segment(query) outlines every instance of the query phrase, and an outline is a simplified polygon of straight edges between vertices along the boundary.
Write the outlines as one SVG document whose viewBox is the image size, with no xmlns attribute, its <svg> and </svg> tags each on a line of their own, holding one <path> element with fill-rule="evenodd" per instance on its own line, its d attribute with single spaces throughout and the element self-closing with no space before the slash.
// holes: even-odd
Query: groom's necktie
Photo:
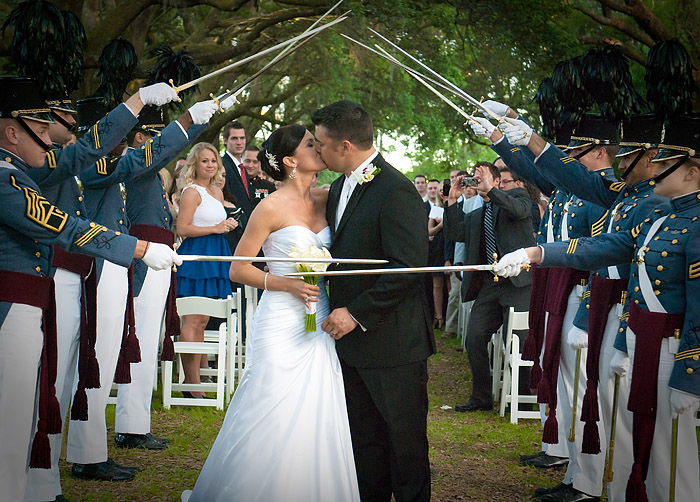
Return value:
<svg viewBox="0 0 700 502">
<path fill-rule="evenodd" d="M 344 182 L 338 202 L 338 206 L 335 225 L 336 229 L 337 229 L 340 221 L 347 206 L 347 204 L 352 193 L 350 179 L 346 178 Z"/>
<path fill-rule="evenodd" d="M 484 219 L 484 227 L 485 245 L 487 254 L 486 259 L 487 263 L 491 263 L 494 259 L 494 256 L 497 252 L 493 221 L 493 211 L 492 202 L 488 201 L 485 206 Z"/>
</svg>

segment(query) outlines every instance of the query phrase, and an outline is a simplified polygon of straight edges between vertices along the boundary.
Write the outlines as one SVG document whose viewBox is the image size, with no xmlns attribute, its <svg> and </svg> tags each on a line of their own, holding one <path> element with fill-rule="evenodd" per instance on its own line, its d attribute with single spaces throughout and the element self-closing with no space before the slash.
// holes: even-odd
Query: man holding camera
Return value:
<svg viewBox="0 0 700 502">
<path fill-rule="evenodd" d="M 465 243 L 465 265 L 494 263 L 494 255 L 501 256 L 527 243 L 534 245 L 529 196 L 524 188 L 499 189 L 500 175 L 498 169 L 490 162 L 480 162 L 476 164 L 473 178 L 460 177 L 450 190 L 444 216 L 445 237 L 454 241 Z M 529 272 L 522 272 L 515 281 L 495 281 L 491 272 L 464 272 L 461 289 L 462 301 L 474 301 L 466 332 L 466 347 L 472 372 L 472 394 L 468 402 L 457 406 L 455 411 L 464 412 L 493 409 L 490 380 L 490 367 L 487 349 L 489 339 L 507 317 L 509 307 L 513 306 L 516 311 L 527 311 L 529 304 L 531 276 Z M 468 186 L 473 186 L 484 203 L 483 207 L 465 214 L 456 203 Z M 523 393 L 528 394 L 528 378 L 521 379 Z"/>
</svg>

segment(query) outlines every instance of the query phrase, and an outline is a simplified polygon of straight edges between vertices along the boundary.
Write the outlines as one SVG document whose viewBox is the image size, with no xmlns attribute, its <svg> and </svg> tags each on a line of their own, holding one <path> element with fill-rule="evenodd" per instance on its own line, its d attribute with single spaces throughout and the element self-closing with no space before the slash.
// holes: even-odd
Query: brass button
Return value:
<svg viewBox="0 0 700 502">
<path fill-rule="evenodd" d="M 76 215 L 79 216 L 80 216 L 81 212 L 80 210 L 76 210 Z"/>
<path fill-rule="evenodd" d="M 165 200 L 166 196 L 164 193 L 162 196 Z"/>
<path fill-rule="evenodd" d="M 571 224 L 569 227 L 569 230 L 573 230 L 573 226 Z"/>
<path fill-rule="evenodd" d="M 660 291 L 658 290 L 654 290 L 654 294 L 658 296 L 660 293 Z"/>
<path fill-rule="evenodd" d="M 686 372 L 689 374 L 692 374 L 694 370 L 691 368 L 687 368 Z"/>
<path fill-rule="evenodd" d="M 687 233 L 688 231 L 687 227 L 686 229 L 685 227 L 682 231 L 683 234 Z"/>
<path fill-rule="evenodd" d="M 624 332 L 624 328 L 620 328 L 619 331 L 620 333 Z"/>
<path fill-rule="evenodd" d="M 658 271 L 662 271 L 664 267 L 662 265 L 658 265 L 657 268 Z"/>
<path fill-rule="evenodd" d="M 655 285 L 657 285 L 657 286 L 661 284 L 661 281 L 657 279 L 656 281 L 655 279 Z"/>
<path fill-rule="evenodd" d="M 123 220 L 119 219 L 121 220 L 118 220 L 118 222 L 120 225 L 123 224 Z"/>
<path fill-rule="evenodd" d="M 671 244 L 677 244 L 678 242 L 678 240 L 677 239 L 673 239 L 671 242 Z"/>
<path fill-rule="evenodd" d="M 35 268 L 36 272 L 41 272 L 41 268 L 40 266 L 36 266 Z"/>
<path fill-rule="evenodd" d="M 691 221 L 693 221 L 693 222 L 697 220 L 699 218 L 696 216 L 694 217 L 693 217 Z"/>
<path fill-rule="evenodd" d="M 78 196 L 78 201 L 83 201 L 83 196 L 81 195 L 82 196 Z"/>
<path fill-rule="evenodd" d="M 38 250 L 35 254 L 35 255 L 38 259 L 41 255 L 39 251 Z"/>
<path fill-rule="evenodd" d="M 666 257 L 668 255 L 667 251 L 663 251 L 661 254 L 662 257 Z"/>
<path fill-rule="evenodd" d="M 659 240 L 659 236 L 655 236 L 654 239 L 655 240 Z"/>
<path fill-rule="evenodd" d="M 636 303 L 634 304 L 639 304 L 639 300 L 637 299 L 636 298 L 634 302 Z"/>
<path fill-rule="evenodd" d="M 12 160 L 11 157 L 5 157 L 5 159 L 4 160 L 9 163 L 11 163 Z"/>
<path fill-rule="evenodd" d="M 622 215 L 623 220 L 625 218 L 627 218 L 627 214 L 626 213 Z"/>
<path fill-rule="evenodd" d="M 590 305 L 588 304 L 586 304 L 586 309 L 590 309 Z"/>
<path fill-rule="evenodd" d="M 620 230 L 620 226 L 619 225 L 615 227 L 615 230 L 618 231 Z"/>
<path fill-rule="evenodd" d="M 115 235 L 118 236 L 122 234 L 118 231 L 115 231 Z"/>
<path fill-rule="evenodd" d="M 674 214 L 672 214 L 668 217 L 671 219 L 672 219 L 676 218 L 676 215 Z"/>
<path fill-rule="evenodd" d="M 163 206 L 163 209 L 166 209 L 166 206 Z"/>
<path fill-rule="evenodd" d="M 695 355 L 691 358 L 695 361 L 698 361 L 700 358 L 700 356 L 696 354 L 697 355 Z"/>
<path fill-rule="evenodd" d="M 635 292 L 638 292 L 640 289 L 639 285 L 638 287 L 637 285 L 634 289 Z"/>
<path fill-rule="evenodd" d="M 643 221 L 646 222 L 648 223 L 650 220 L 650 218 L 647 218 Z"/>
<path fill-rule="evenodd" d="M 92 222 L 88 225 L 92 228 L 93 228 L 97 225 L 93 222 Z"/>
<path fill-rule="evenodd" d="M 667 227 L 664 227 L 663 231 L 668 231 L 669 229 L 668 225 Z"/>
</svg>

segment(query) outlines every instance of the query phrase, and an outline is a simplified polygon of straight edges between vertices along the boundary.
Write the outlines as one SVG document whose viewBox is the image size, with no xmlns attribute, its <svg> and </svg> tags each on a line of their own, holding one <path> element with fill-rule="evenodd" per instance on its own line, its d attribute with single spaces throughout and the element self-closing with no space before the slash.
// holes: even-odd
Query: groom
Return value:
<svg viewBox="0 0 700 502">
<path fill-rule="evenodd" d="M 336 347 L 342 366 L 352 442 L 362 502 L 389 502 L 393 491 L 396 502 L 427 501 L 430 497 L 430 476 L 426 430 L 428 405 L 427 388 L 427 358 L 436 350 L 421 276 L 416 274 L 364 275 L 334 277 L 330 282 L 330 304 L 332 311 L 321 327 L 337 340 Z M 331 171 L 343 174 L 331 185 L 326 216 L 333 234 L 330 250 L 333 257 L 387 259 L 389 268 L 426 266 L 428 255 L 427 219 L 423 204 L 412 183 L 402 174 L 386 162 L 373 146 L 373 126 L 369 115 L 359 104 L 349 101 L 339 101 L 316 111 L 312 116 L 321 157 Z"/>
</svg>

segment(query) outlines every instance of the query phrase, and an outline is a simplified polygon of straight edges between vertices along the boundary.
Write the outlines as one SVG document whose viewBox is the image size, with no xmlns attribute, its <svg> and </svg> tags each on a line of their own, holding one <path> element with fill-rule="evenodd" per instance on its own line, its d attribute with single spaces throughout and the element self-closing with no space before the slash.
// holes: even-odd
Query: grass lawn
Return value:
<svg viewBox="0 0 700 502">
<path fill-rule="evenodd" d="M 441 409 L 443 405 L 453 406 L 466 401 L 471 378 L 465 353 L 456 351 L 460 343 L 455 339 L 444 339 L 436 332 L 439 352 L 429 359 L 429 404 L 428 431 L 432 477 L 432 501 L 506 501 L 533 500 L 532 492 L 536 487 L 557 485 L 563 476 L 563 470 L 543 471 L 518 465 L 519 454 L 534 453 L 540 449 L 541 428 L 538 421 L 524 421 L 515 426 L 509 423 L 508 417 L 500 418 L 497 413 L 480 412 L 463 414 Z M 119 463 L 138 466 L 141 470 L 133 481 L 116 483 L 77 480 L 70 476 L 70 464 L 62 462 L 61 471 L 64 494 L 71 502 L 80 501 L 180 501 L 179 494 L 184 489 L 193 487 L 225 414 L 214 409 L 176 406 L 165 411 L 158 391 L 153 400 L 152 431 L 156 436 L 169 438 L 171 442 L 167 450 L 157 452 L 114 448 L 114 405 L 108 406 L 107 415 L 110 456 Z"/>
</svg>

